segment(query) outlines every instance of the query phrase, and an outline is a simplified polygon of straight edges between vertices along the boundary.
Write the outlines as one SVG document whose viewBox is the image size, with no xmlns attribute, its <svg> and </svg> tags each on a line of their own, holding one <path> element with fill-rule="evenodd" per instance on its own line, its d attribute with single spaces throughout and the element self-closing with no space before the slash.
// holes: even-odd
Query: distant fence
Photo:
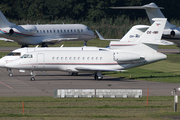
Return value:
<svg viewBox="0 0 180 120">
<path fill-rule="evenodd" d="M 142 97 L 142 89 L 58 89 L 54 90 L 54 98 L 61 98 L 72 97 L 77 98 L 82 97 L 86 97 L 90 98 L 95 97 L 103 98 L 107 97 L 114 98 L 127 98 L 131 97 L 138 98 Z"/>
</svg>

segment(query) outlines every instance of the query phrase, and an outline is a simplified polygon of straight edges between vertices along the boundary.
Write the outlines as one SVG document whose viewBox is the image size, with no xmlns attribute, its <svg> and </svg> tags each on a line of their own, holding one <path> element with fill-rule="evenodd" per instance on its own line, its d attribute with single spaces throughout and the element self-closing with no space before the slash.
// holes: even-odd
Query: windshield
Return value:
<svg viewBox="0 0 180 120">
<path fill-rule="evenodd" d="M 32 58 L 32 55 L 30 54 L 24 54 L 24 55 L 20 57 L 22 58 Z"/>
</svg>

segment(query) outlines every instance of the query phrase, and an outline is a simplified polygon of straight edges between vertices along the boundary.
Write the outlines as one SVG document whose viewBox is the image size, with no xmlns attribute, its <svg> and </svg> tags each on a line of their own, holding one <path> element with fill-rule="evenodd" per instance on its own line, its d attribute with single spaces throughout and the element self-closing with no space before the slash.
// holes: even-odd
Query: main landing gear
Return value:
<svg viewBox="0 0 180 120">
<path fill-rule="evenodd" d="M 30 72 L 31 78 L 30 80 L 32 81 L 35 81 L 35 78 L 34 78 L 36 75 L 34 71 L 33 70 Z"/>
<path fill-rule="evenodd" d="M 78 72 L 69 72 L 69 75 L 76 76 L 78 76 Z"/>
<path fill-rule="evenodd" d="M 103 78 L 101 72 L 102 71 L 99 71 L 94 74 L 94 79 L 97 80 L 102 80 Z"/>
<path fill-rule="evenodd" d="M 12 70 L 10 69 L 8 69 L 9 74 L 8 74 L 11 78 L 13 75 Z"/>
</svg>

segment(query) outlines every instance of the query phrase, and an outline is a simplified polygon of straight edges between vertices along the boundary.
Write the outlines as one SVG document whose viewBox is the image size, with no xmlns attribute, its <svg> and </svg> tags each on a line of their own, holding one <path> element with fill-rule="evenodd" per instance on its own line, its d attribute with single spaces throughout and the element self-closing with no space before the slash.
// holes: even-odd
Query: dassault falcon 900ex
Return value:
<svg viewBox="0 0 180 120">
<path fill-rule="evenodd" d="M 124 41 L 111 41 L 109 48 L 98 48 L 87 50 L 82 49 L 80 50 L 50 50 L 52 51 L 46 50 L 29 52 L 25 54 L 20 58 L 6 64 L 5 67 L 10 68 L 24 70 L 31 70 L 31 80 L 35 80 L 35 75 L 34 71 L 58 71 L 58 70 L 62 71 L 73 72 L 75 73 L 89 71 L 94 72 L 94 79 L 103 79 L 101 72 L 104 71 L 122 71 L 122 70 L 143 65 L 147 64 L 161 60 L 166 59 L 166 55 L 158 52 L 157 53 L 158 45 L 162 44 L 160 40 L 162 36 L 163 30 L 167 20 L 166 18 L 156 18 L 152 20 L 156 21 L 142 34 L 138 40 L 131 41 L 131 42 L 123 40 Z"/>
<path fill-rule="evenodd" d="M 5 17 L 1 11 L 0 12 L 0 37 L 13 40 L 17 42 L 19 43 L 17 44 L 23 45 L 20 47 L 26 47 L 29 45 L 42 45 L 42 47 L 47 47 L 50 43 L 51 45 L 64 41 L 84 41 L 84 46 L 86 46 L 86 42 L 95 38 L 96 37 L 95 33 L 86 26 L 81 24 L 58 24 L 34 25 L 17 25 L 8 21 Z"/>
</svg>

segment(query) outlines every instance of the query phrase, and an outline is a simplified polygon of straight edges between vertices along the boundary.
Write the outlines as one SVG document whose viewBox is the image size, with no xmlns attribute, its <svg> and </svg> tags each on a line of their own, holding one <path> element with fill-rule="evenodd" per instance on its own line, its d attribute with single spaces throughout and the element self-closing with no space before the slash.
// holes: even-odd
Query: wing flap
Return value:
<svg viewBox="0 0 180 120">
<path fill-rule="evenodd" d="M 127 71 L 125 70 L 120 70 L 106 69 L 100 69 L 88 67 L 77 67 L 74 69 L 84 71 L 113 71 L 111 72 L 115 71 L 122 72 L 123 71 Z"/>
</svg>

